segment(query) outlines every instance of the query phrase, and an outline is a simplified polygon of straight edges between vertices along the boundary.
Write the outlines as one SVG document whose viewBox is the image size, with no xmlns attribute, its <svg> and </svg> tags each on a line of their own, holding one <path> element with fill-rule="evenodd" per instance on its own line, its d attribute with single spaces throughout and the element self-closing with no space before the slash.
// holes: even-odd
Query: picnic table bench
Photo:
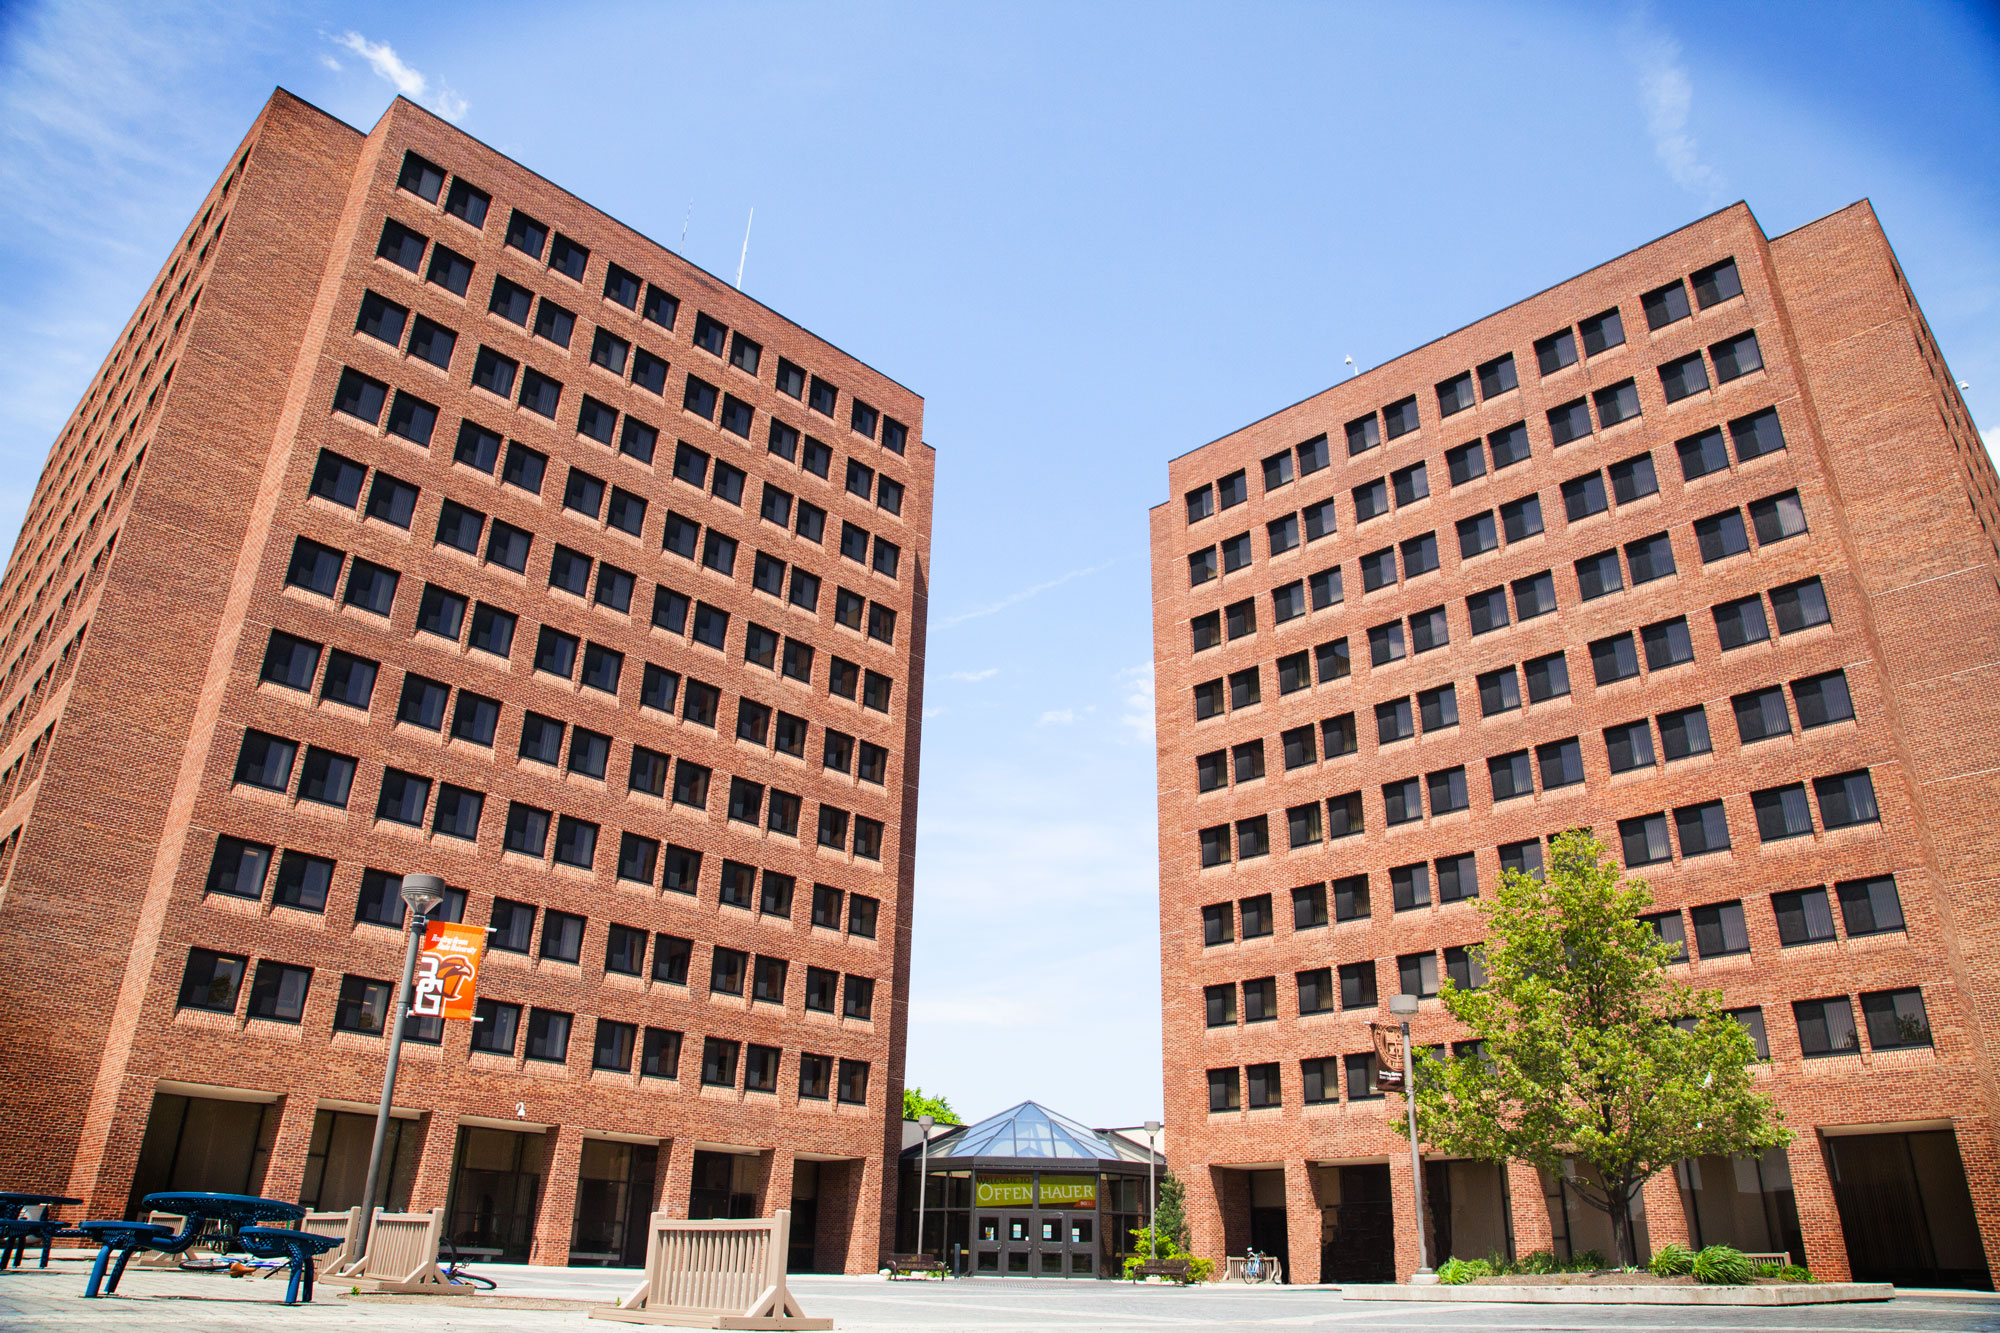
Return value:
<svg viewBox="0 0 2000 1333">
<path fill-rule="evenodd" d="M 72 1197 L 38 1193 L 7 1191 L 0 1193 L 0 1269 L 25 1262 L 26 1250 L 39 1240 L 41 1249 L 40 1268 L 48 1268 L 52 1240 L 59 1237 L 80 1235 L 50 1215 L 55 1207 L 78 1204 L 82 1201 Z"/>
<path fill-rule="evenodd" d="M 285 1258 L 291 1275 L 284 1304 L 297 1304 L 301 1293 L 309 1302 L 316 1256 L 341 1244 L 341 1237 L 291 1229 L 287 1224 L 301 1221 L 307 1212 L 301 1205 L 253 1196 L 205 1192 L 165 1192 L 146 1196 L 140 1204 L 181 1218 L 179 1229 L 164 1223 L 117 1220 L 86 1221 L 75 1232 L 96 1241 L 100 1247 L 84 1292 L 87 1299 L 115 1293 L 126 1266 L 136 1253 L 149 1250 L 179 1257 L 199 1243 L 222 1253 L 241 1252 L 268 1259 Z"/>
</svg>

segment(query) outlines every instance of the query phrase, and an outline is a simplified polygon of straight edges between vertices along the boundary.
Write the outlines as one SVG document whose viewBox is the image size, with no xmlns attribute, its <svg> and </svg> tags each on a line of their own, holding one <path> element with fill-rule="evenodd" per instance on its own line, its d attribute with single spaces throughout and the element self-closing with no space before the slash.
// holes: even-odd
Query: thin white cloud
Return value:
<svg viewBox="0 0 2000 1333">
<path fill-rule="evenodd" d="M 337 44 L 366 60 L 375 73 L 396 89 L 398 93 L 426 107 L 447 120 L 458 121 L 468 109 L 467 101 L 440 81 L 434 86 L 426 76 L 403 60 L 387 42 L 372 43 L 357 32 L 350 30 L 334 39 Z"/>
<path fill-rule="evenodd" d="M 1071 570 L 1053 579 L 1007 596 L 997 601 L 945 619 L 940 627 L 946 628 L 974 619 L 992 615 L 1073 580 L 1100 572 L 1111 567 L 1117 561 L 1111 560 L 1095 566 Z"/>
<path fill-rule="evenodd" d="M 1116 678 L 1124 693 L 1119 724 L 1135 733 L 1135 738 L 1150 742 L 1154 739 L 1156 723 L 1154 669 L 1151 663 L 1121 670 Z"/>
<path fill-rule="evenodd" d="M 995 666 L 974 671 L 956 671 L 949 674 L 948 679 L 969 683 L 978 683 L 989 679 L 999 674 L 1000 669 Z"/>
<path fill-rule="evenodd" d="M 1678 41 L 1655 25 L 1643 5 L 1634 14 L 1627 37 L 1632 59 L 1638 70 L 1640 103 L 1655 153 L 1672 180 L 1683 189 L 1709 200 L 1719 200 L 1727 192 L 1727 184 L 1716 170 L 1701 159 L 1695 138 L 1689 129 L 1694 88 Z"/>
<path fill-rule="evenodd" d="M 1078 712 L 1073 709 L 1048 710 L 1041 714 L 1036 723 L 1038 727 L 1054 725 L 1072 725 L 1078 720 Z"/>
<path fill-rule="evenodd" d="M 1989 454 L 1996 459 L 2000 459 L 2000 426 L 1985 428 L 1981 433 L 1981 438 Z"/>
<path fill-rule="evenodd" d="M 950 709 L 940 706 L 927 706 L 923 709 L 922 716 L 923 720 L 929 720 L 945 715 Z"/>
<path fill-rule="evenodd" d="M 343 67 L 339 61 L 330 55 L 321 55 L 321 64 L 330 71 L 337 73 L 342 71 Z"/>
</svg>

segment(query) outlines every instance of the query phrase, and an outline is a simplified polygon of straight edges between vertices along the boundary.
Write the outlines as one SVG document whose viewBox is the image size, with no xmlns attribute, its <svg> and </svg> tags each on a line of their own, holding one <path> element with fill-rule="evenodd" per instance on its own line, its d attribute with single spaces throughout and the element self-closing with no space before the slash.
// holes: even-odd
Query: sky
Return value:
<svg viewBox="0 0 2000 1333">
<path fill-rule="evenodd" d="M 1157 821 L 1146 511 L 1166 497 L 1166 461 L 1326 387 L 1354 360 L 1368 368 L 1742 198 L 1772 235 L 1871 197 L 1991 450 L 2000 433 L 2000 12 L 1967 4 L 1145 4 L 346 4 L 0 3 L 0 528 L 10 547 L 50 444 L 209 185 L 276 85 L 366 130 L 399 91 L 714 273 L 732 277 L 754 208 L 743 290 L 924 395 L 926 437 L 938 452 L 907 1077 L 973 1119 L 1030 1097 L 1096 1125 L 1130 1125 L 1160 1114 Z"/>
</svg>

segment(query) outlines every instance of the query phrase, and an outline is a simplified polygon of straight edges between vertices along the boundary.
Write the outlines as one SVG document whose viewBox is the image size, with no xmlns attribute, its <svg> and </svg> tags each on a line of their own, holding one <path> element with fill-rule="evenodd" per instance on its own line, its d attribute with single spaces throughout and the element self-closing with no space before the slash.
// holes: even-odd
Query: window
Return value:
<svg viewBox="0 0 2000 1333">
<path fill-rule="evenodd" d="M 1322 752 L 1328 760 L 1355 753 L 1357 748 L 1357 732 L 1354 713 L 1350 712 L 1336 717 L 1325 719 L 1321 722 Z"/>
<path fill-rule="evenodd" d="M 1574 364 L 1577 359 L 1576 339 L 1571 330 L 1565 329 L 1536 341 L 1534 348 L 1537 359 L 1539 373 L 1545 377 Z"/>
<path fill-rule="evenodd" d="M 1234 942 L 1234 903 L 1222 903 L 1202 907 L 1203 937 L 1205 947 Z"/>
<path fill-rule="evenodd" d="M 427 241 L 426 237 L 412 230 L 394 218 L 386 218 L 379 240 L 376 255 L 413 273 L 417 272 Z"/>
<path fill-rule="evenodd" d="M 410 311 L 406 307 L 390 301 L 369 289 L 364 294 L 357 318 L 356 331 L 386 343 L 393 347 L 398 346 Z"/>
<path fill-rule="evenodd" d="M 1776 686 L 1734 696 L 1732 702 L 1741 741 L 1746 745 L 1775 736 L 1791 735 L 1790 717 L 1786 710 L 1783 689 Z"/>
<path fill-rule="evenodd" d="M 1686 709 L 1660 715 L 1658 719 L 1663 756 L 1667 762 L 1709 752 L 1712 748 L 1704 709 L 1700 704 Z"/>
<path fill-rule="evenodd" d="M 1467 809 L 1468 803 L 1465 769 L 1461 766 L 1427 774 L 1426 782 L 1433 816 Z"/>
<path fill-rule="evenodd" d="M 265 959 L 259 963 L 251 989 L 247 1013 L 248 1017 L 293 1024 L 301 1021 L 312 972 L 310 968 L 291 966 Z M 232 992 L 227 1009 L 234 1011 L 234 997 Z"/>
<path fill-rule="evenodd" d="M 1309 724 L 1283 732 L 1281 738 L 1285 769 L 1290 770 L 1313 764 L 1318 757 L 1313 727 Z M 1210 771 L 1205 762 L 1210 756 L 1204 756 L 1199 763 L 1201 779 L 1200 791 L 1214 790 L 1221 783 L 1211 780 Z"/>
<path fill-rule="evenodd" d="M 1696 304 L 1705 309 L 1743 294 L 1738 273 L 1733 258 L 1694 272 L 1691 278 Z"/>
<path fill-rule="evenodd" d="M 1732 954 L 1749 952 L 1750 946 L 1740 900 L 1696 907 L 1691 910 L 1697 950 L 1703 959 Z"/>
<path fill-rule="evenodd" d="M 1714 362 L 1718 383 L 1726 383 L 1763 367 L 1760 348 L 1754 332 L 1746 332 L 1736 337 L 1716 344 L 1710 347 L 1710 354 Z"/>
<path fill-rule="evenodd" d="M 1772 902 L 1781 944 L 1787 947 L 1834 939 L 1836 934 L 1830 902 L 1825 888 L 1810 888 L 1772 894 Z"/>
<path fill-rule="evenodd" d="M 1594 471 L 1563 483 L 1561 489 L 1568 521 L 1574 522 L 1605 511 L 1608 507 L 1602 475 Z"/>
<path fill-rule="evenodd" d="M 1719 800 L 1678 808 L 1674 812 L 1677 833 L 1683 858 L 1725 850 L 1731 846 L 1723 804 Z"/>
<path fill-rule="evenodd" d="M 1264 459 L 1262 466 L 1264 487 L 1266 494 L 1290 483 L 1294 478 L 1292 453 L 1288 450 Z"/>
<path fill-rule="evenodd" d="M 1332 1057 L 1301 1060 L 1301 1073 L 1303 1089 L 1303 1101 L 1308 1105 L 1337 1103 L 1339 1070 L 1337 1063 Z"/>
<path fill-rule="evenodd" d="M 1416 430 L 1419 424 L 1416 400 L 1413 395 L 1386 406 L 1382 411 L 1386 438 L 1392 440 Z"/>
<path fill-rule="evenodd" d="M 1421 654 L 1446 645 L 1449 641 L 1449 630 L 1444 608 L 1436 607 L 1411 614 L 1409 623 L 1411 648 L 1416 653 Z"/>
<path fill-rule="evenodd" d="M 1525 461 L 1530 457 L 1530 446 L 1525 423 L 1517 422 L 1487 436 L 1487 442 L 1492 454 L 1492 465 L 1495 472 Z"/>
<path fill-rule="evenodd" d="M 1446 728 L 1457 726 L 1459 721 L 1455 687 L 1448 683 L 1421 693 L 1417 697 L 1418 712 L 1423 730 L 1427 734 Z"/>
<path fill-rule="evenodd" d="M 385 770 L 376 810 L 376 818 L 412 827 L 421 827 L 432 784 L 429 779 L 391 768 Z M 343 781 L 341 793 L 344 805 L 345 785 Z M 351 782 L 351 760 L 347 779 Z"/>
<path fill-rule="evenodd" d="M 335 649 L 329 653 L 327 670 L 322 682 L 321 695 L 323 699 L 365 710 L 369 707 L 379 664 Z"/>
<path fill-rule="evenodd" d="M 1357 791 L 1328 799 L 1328 838 L 1334 839 L 1361 834 L 1364 830 L 1364 820 L 1361 794 Z"/>
<path fill-rule="evenodd" d="M 1476 439 L 1468 443 L 1448 450 L 1445 456 L 1449 479 L 1453 486 L 1463 485 L 1486 474 L 1486 462 L 1482 442 Z"/>
<path fill-rule="evenodd" d="M 1400 993 L 1414 995 L 1423 998 L 1435 997 L 1438 991 L 1438 978 L 1437 957 L 1434 952 L 1399 956 L 1398 962 L 1399 982 Z"/>
<path fill-rule="evenodd" d="M 1402 621 L 1395 621 L 1385 625 L 1373 627 L 1369 631 L 1371 665 L 1379 667 L 1403 658 L 1406 654 Z"/>
<path fill-rule="evenodd" d="M 1267 524 L 1267 538 L 1270 555 L 1275 556 L 1291 551 L 1299 545 L 1299 527 L 1296 515 L 1288 515 Z"/>
<path fill-rule="evenodd" d="M 1278 659 L 1276 666 L 1281 696 L 1309 688 L 1312 683 L 1311 658 L 1306 650 L 1300 650 Z"/>
<path fill-rule="evenodd" d="M 1656 330 L 1689 316 L 1690 311 L 1686 289 L 1679 279 L 1646 293 L 1641 297 L 1650 330 Z"/>
<path fill-rule="evenodd" d="M 1729 427 L 1739 465 L 1746 463 L 1757 457 L 1784 450 L 1786 445 L 1778 415 L 1774 407 L 1730 422 Z"/>
<path fill-rule="evenodd" d="M 530 1012 L 526 1053 L 528 1059 L 558 1063 L 566 1062 L 568 1044 L 573 1018 L 571 1014 L 534 1007 Z"/>
<path fill-rule="evenodd" d="M 1270 848 L 1268 817 L 1261 815 L 1236 821 L 1237 853 L 1239 862 L 1266 855 Z"/>
<path fill-rule="evenodd" d="M 1814 830 L 1803 784 L 1791 784 L 1752 792 L 1752 802 L 1760 839 L 1765 842 L 1810 835 Z"/>
<path fill-rule="evenodd" d="M 1393 473 L 1389 479 L 1398 507 L 1406 506 L 1429 496 L 1426 466 L 1420 462 Z"/>
<path fill-rule="evenodd" d="M 1383 784 L 1382 790 L 1386 825 L 1393 826 L 1421 819 L 1423 813 L 1421 791 L 1418 779 L 1414 778 Z"/>
<path fill-rule="evenodd" d="M 1536 758 L 1544 791 L 1581 783 L 1584 779 L 1580 746 L 1577 739 L 1573 737 L 1536 746 Z"/>
<path fill-rule="evenodd" d="M 1636 586 L 1673 574 L 1676 570 L 1671 543 L 1666 533 L 1662 532 L 1628 542 L 1624 548 L 1630 572 L 1632 584 Z"/>
<path fill-rule="evenodd" d="M 1350 421 L 1344 426 L 1349 456 L 1355 456 L 1381 444 L 1380 420 L 1373 414 L 1365 417 Z"/>
<path fill-rule="evenodd" d="M 1870 773 L 1866 769 L 1814 779 L 1813 785 L 1823 827 L 1830 829 L 1880 821 L 1880 815 Z"/>
<path fill-rule="evenodd" d="M 1364 554 L 1359 558 L 1363 580 L 1364 592 L 1375 591 L 1383 587 L 1394 585 L 1397 580 L 1395 547 L 1384 547 L 1379 550 Z"/>
<path fill-rule="evenodd" d="M 1627 632 L 1594 641 L 1589 646 L 1596 685 L 1600 687 L 1637 676 L 1639 669 L 1632 635 Z"/>
<path fill-rule="evenodd" d="M 1500 506 L 1502 530 L 1509 544 L 1543 532 L 1544 528 L 1538 496 L 1532 494 Z"/>
<path fill-rule="evenodd" d="M 369 1036 L 380 1036 L 384 1031 L 392 996 L 389 982 L 348 975 L 343 977 L 336 1006 L 333 1027 L 336 1032 L 351 1032 Z"/>
<path fill-rule="evenodd" d="M 1814 578 L 1772 589 L 1770 596 L 1779 634 L 1788 634 L 1804 628 L 1830 623 L 1830 614 L 1820 579 Z"/>
<path fill-rule="evenodd" d="M 1538 840 L 1520 842 L 1502 845 L 1498 850 L 1503 873 L 1511 870 L 1538 879 L 1542 877 L 1543 865 L 1542 850 Z"/>
<path fill-rule="evenodd" d="M 1847 933 L 1850 937 L 1905 930 L 1905 921 L 1894 877 L 1886 876 L 1844 881 L 1835 886 Z"/>
<path fill-rule="evenodd" d="M 1363 874 L 1346 877 L 1332 882 L 1335 919 L 1342 922 L 1366 918 L 1370 915 L 1370 901 L 1367 875 Z"/>
<path fill-rule="evenodd" d="M 1639 917 L 1641 922 L 1651 927 L 1659 942 L 1670 946 L 1672 953 L 1669 961 L 1677 963 L 1687 961 L 1687 944 L 1684 923 L 1680 911 L 1660 913 Z M 1664 826 L 1662 822 L 1661 838 L 1664 839 Z"/>
<path fill-rule="evenodd" d="M 1658 370 L 1666 400 L 1670 403 L 1682 400 L 1709 387 L 1705 363 L 1699 351 L 1661 365 Z"/>
<path fill-rule="evenodd" d="M 1792 1005 L 1799 1034 L 1801 1054 L 1808 1058 L 1857 1053 L 1859 1049 L 1859 1041 L 1854 1019 L 1852 1003 L 1846 995 L 1796 1002 Z"/>
<path fill-rule="evenodd" d="M 1628 379 L 1598 390 L 1592 396 L 1601 429 L 1638 417 L 1642 413 L 1634 380 Z"/>
<path fill-rule="evenodd" d="M 505 244 L 539 260 L 546 244 L 548 231 L 546 226 L 518 209 L 513 209 L 505 235 Z"/>
<path fill-rule="evenodd" d="M 1854 714 L 1844 671 L 1837 670 L 1823 674 L 1794 681 L 1791 686 L 1794 700 L 1798 709 L 1801 729 L 1807 729 L 1853 718 Z"/>
<path fill-rule="evenodd" d="M 1623 589 L 1623 578 L 1616 548 L 1576 560 L 1575 567 L 1581 599 L 1587 601 Z"/>
<path fill-rule="evenodd" d="M 474 266 L 470 260 L 445 246 L 440 244 L 433 247 L 431 260 L 426 273 L 426 281 L 440 286 L 455 295 L 462 297 L 467 293 Z"/>
<path fill-rule="evenodd" d="M 1518 709 L 1521 705 L 1518 673 L 1514 667 L 1508 666 L 1480 675 L 1477 679 L 1482 715 L 1488 717 Z"/>
<path fill-rule="evenodd" d="M 1414 734 L 1411 707 L 1407 697 L 1376 704 L 1375 711 L 1378 733 L 1378 744 L 1386 744 L 1410 738 Z"/>
<path fill-rule="evenodd" d="M 1386 479 L 1378 479 L 1352 489 L 1357 522 L 1364 522 L 1389 512 L 1389 493 Z"/>
<path fill-rule="evenodd" d="M 1478 897 L 1478 888 L 1475 857 L 1469 853 L 1440 859 L 1436 863 L 1438 898 L 1442 904 Z"/>
<path fill-rule="evenodd" d="M 1400 545 L 1405 577 L 1413 578 L 1422 574 L 1435 571 L 1439 566 L 1438 551 L 1435 533 L 1426 533 L 1404 540 Z"/>
<path fill-rule="evenodd" d="M 1638 721 L 1605 728 L 1604 734 L 1610 771 L 1617 773 L 1653 766 L 1654 760 L 1650 725 L 1644 718 Z"/>
<path fill-rule="evenodd" d="M 1557 652 L 1525 662 L 1523 668 L 1527 682 L 1529 702 L 1538 703 L 1570 694 L 1569 675 L 1563 653 Z"/>
<path fill-rule="evenodd" d="M 1528 751 L 1521 750 L 1493 757 L 1488 760 L 1489 776 L 1493 799 L 1496 803 L 1519 796 L 1533 795 L 1533 784 Z"/>
<path fill-rule="evenodd" d="M 1618 825 L 1623 859 L 1627 868 L 1669 861 L 1672 855 L 1668 837 L 1666 815 L 1657 813 L 1640 817 L 1621 820 Z"/>
<path fill-rule="evenodd" d="M 1510 623 L 1504 587 L 1496 587 L 1468 596 L 1467 601 L 1468 617 L 1471 633 L 1477 636 L 1506 626 Z"/>
<path fill-rule="evenodd" d="M 1323 684 L 1349 676 L 1351 668 L 1347 640 L 1343 638 L 1318 645 L 1314 651 L 1319 682 Z"/>
<path fill-rule="evenodd" d="M 1248 497 L 1246 475 L 1242 469 L 1222 478 L 1216 483 L 1220 508 L 1225 510 L 1246 501 Z"/>
<path fill-rule="evenodd" d="M 1868 1030 L 1870 1047 L 1875 1050 L 1932 1046 L 1933 1040 L 1920 988 L 1897 990 L 1861 994 L 1861 1007 Z M 252 1003 L 254 1013 L 255 993 L 253 989 Z"/>
<path fill-rule="evenodd" d="M 1470 559 L 1478 555 L 1497 549 L 1499 543 L 1498 532 L 1494 519 L 1493 511 L 1487 510 L 1475 515 L 1458 520 L 1456 527 L 1460 547 L 1461 559 Z"/>
<path fill-rule="evenodd" d="M 1712 610 L 1721 648 L 1726 651 L 1770 639 L 1770 633 L 1761 598 L 1754 595 L 1717 605 Z"/>
<path fill-rule="evenodd" d="M 1547 418 L 1552 439 L 1555 445 L 1559 447 L 1591 434 L 1591 423 L 1586 399 L 1578 398 L 1548 411 Z"/>
<path fill-rule="evenodd" d="M 538 304 L 534 332 L 535 336 L 567 349 L 574 333 L 575 316 L 572 312 L 544 297 Z M 524 384 L 523 405 L 546 416 L 553 417 L 554 397 L 546 398 L 546 411 L 542 405 L 543 395 L 539 387 L 535 392 L 535 401 L 531 402 L 528 389 Z M 531 370 L 527 373 L 533 377 L 539 373 Z"/>
<path fill-rule="evenodd" d="M 1187 522 L 1191 524 L 1212 515 L 1215 511 L 1215 501 L 1214 488 L 1208 484 L 1185 493 Z"/>
<path fill-rule="evenodd" d="M 1687 623 L 1684 616 L 1644 626 L 1640 633 L 1645 652 L 1648 670 L 1657 671 L 1693 660 L 1693 655 Z"/>
<path fill-rule="evenodd" d="M 589 250 L 563 234 L 557 233 L 550 251 L 549 263 L 550 269 L 576 281 L 581 281 L 588 262 Z"/>
<path fill-rule="evenodd" d="M 1699 549 L 1705 564 L 1749 551 L 1749 540 L 1740 510 L 1732 509 L 1698 520 L 1694 525 Z"/>
<path fill-rule="evenodd" d="M 261 680 L 299 691 L 308 691 L 316 671 L 322 650 L 321 645 L 273 629 L 268 642 L 260 673 Z"/>
<path fill-rule="evenodd" d="M 1718 429 L 1714 429 L 1681 440 L 1676 444 L 1685 480 L 1692 481 L 1702 476 L 1727 470 L 1727 453 L 1722 432 Z"/>
<path fill-rule="evenodd" d="M 1298 470 L 1300 476 L 1310 475 L 1329 466 L 1329 457 L 1327 436 L 1320 435 L 1297 446 Z"/>
<path fill-rule="evenodd" d="M 273 849 L 267 845 L 251 843 L 234 837 L 224 836 L 218 838 L 206 888 L 207 893 L 246 898 L 254 901 L 260 900 Z"/>
<path fill-rule="evenodd" d="M 1352 1009 L 1374 1007 L 1378 1002 L 1376 964 L 1372 959 L 1341 966 L 1338 971 L 1341 991 L 1341 1008 Z"/>
<path fill-rule="evenodd" d="M 387 385 L 350 369 L 344 369 L 338 382 L 333 410 L 358 418 L 372 426 L 379 422 L 387 394 Z"/>
<path fill-rule="evenodd" d="M 479 998 L 476 1002 L 476 1021 L 472 1024 L 471 1047 L 473 1051 L 511 1057 L 515 1050 L 520 1018 L 520 1006 Z"/>
<path fill-rule="evenodd" d="M 1207 1070 L 1209 1103 L 1210 1113 L 1240 1110 L 1240 1071 L 1235 1067 Z"/>
<path fill-rule="evenodd" d="M 549 822 L 549 812 L 517 802 L 511 802 L 509 808 L 504 845 L 506 850 L 523 854 L 539 860 L 545 853 Z"/>
<path fill-rule="evenodd" d="M 667 984 L 686 985 L 693 942 L 682 937 L 661 933 L 656 935 L 654 955 L 653 979 Z"/>
<path fill-rule="evenodd" d="M 1276 1107 L 1281 1104 L 1281 1085 L 1280 1066 L 1275 1063 L 1251 1064 L 1246 1070 L 1248 1087 L 1248 1106 L 1254 1109 Z"/>
<path fill-rule="evenodd" d="M 1473 386 L 1473 376 L 1471 372 L 1464 372 L 1450 379 L 1436 384 L 1436 390 L 1441 416 L 1449 416 L 1473 406 L 1475 402 Z"/>
<path fill-rule="evenodd" d="M 1751 521 L 1759 546 L 1766 546 L 1808 532 L 1807 523 L 1797 490 L 1792 490 L 1752 502 L 1749 507 Z"/>
<path fill-rule="evenodd" d="M 297 749 L 297 743 L 256 730 L 246 730 L 235 772 L 235 782 L 283 793 L 287 789 Z"/>
</svg>

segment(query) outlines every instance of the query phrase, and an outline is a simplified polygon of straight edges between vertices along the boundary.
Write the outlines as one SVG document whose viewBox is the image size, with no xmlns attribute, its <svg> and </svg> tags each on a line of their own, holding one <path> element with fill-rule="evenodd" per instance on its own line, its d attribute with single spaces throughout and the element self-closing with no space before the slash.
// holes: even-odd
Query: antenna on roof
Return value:
<svg viewBox="0 0 2000 1333">
<path fill-rule="evenodd" d="M 754 223 L 754 205 L 750 210 L 748 219 L 746 223 L 746 229 L 735 282 L 736 288 L 740 291 L 744 266 L 747 261 L 747 251 L 752 223 Z"/>
<path fill-rule="evenodd" d="M 685 252 L 689 220 L 691 219 L 692 201 L 690 200 L 684 219 L 683 230 L 681 240 L 680 250 L 684 254 Z"/>
<path fill-rule="evenodd" d="M 1358 375 L 1359 371 L 1357 364 L 1351 355 L 1347 355 L 1344 359 L 1345 364 L 1348 368 L 1351 376 Z"/>
</svg>

